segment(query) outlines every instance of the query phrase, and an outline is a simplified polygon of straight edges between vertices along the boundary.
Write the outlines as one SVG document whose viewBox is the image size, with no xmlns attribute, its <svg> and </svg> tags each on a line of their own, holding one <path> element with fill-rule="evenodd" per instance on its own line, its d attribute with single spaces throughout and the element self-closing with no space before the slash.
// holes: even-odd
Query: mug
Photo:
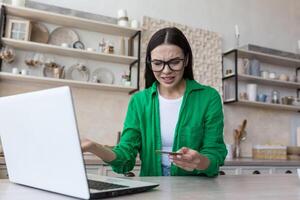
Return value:
<svg viewBox="0 0 300 200">
<path fill-rule="evenodd" d="M 28 70 L 26 69 L 22 69 L 21 72 L 22 75 L 28 75 Z"/>
<path fill-rule="evenodd" d="M 267 71 L 261 71 L 261 77 L 265 79 L 269 78 L 269 72 Z"/>
<path fill-rule="evenodd" d="M 89 48 L 91 47 L 87 48 L 86 50 L 92 52 L 96 50 L 93 48 Z"/>
<path fill-rule="evenodd" d="M 14 67 L 13 69 L 12 67 L 12 74 L 19 74 L 20 73 L 18 68 Z"/>
<path fill-rule="evenodd" d="M 61 47 L 68 48 L 69 48 L 69 44 L 67 43 L 61 43 Z"/>
<path fill-rule="evenodd" d="M 133 19 L 131 22 L 131 28 L 133 28 L 137 29 L 139 26 L 139 22 L 137 20 Z"/>
<path fill-rule="evenodd" d="M 257 101 L 262 102 L 266 102 L 267 98 L 267 95 L 265 94 L 258 94 L 257 97 Z"/>
<path fill-rule="evenodd" d="M 269 74 L 269 78 L 272 79 L 276 79 L 276 73 L 274 72 L 270 72 Z"/>
</svg>

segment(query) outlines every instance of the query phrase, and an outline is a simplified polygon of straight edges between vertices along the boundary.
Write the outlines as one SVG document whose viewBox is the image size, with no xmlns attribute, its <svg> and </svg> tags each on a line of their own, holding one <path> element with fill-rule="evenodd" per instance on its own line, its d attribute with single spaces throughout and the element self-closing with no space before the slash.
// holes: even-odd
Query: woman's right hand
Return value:
<svg viewBox="0 0 300 200">
<path fill-rule="evenodd" d="M 115 159 L 116 157 L 115 153 L 111 150 L 108 148 L 89 139 L 85 138 L 81 139 L 81 147 L 83 152 L 89 152 L 94 154 L 103 160 L 107 162 L 109 162 Z"/>
<path fill-rule="evenodd" d="M 93 151 L 94 151 L 96 147 L 96 143 L 91 140 L 87 139 L 88 138 L 84 138 L 82 139 L 81 140 L 81 147 L 83 152 L 89 152 L 93 153 Z"/>
</svg>

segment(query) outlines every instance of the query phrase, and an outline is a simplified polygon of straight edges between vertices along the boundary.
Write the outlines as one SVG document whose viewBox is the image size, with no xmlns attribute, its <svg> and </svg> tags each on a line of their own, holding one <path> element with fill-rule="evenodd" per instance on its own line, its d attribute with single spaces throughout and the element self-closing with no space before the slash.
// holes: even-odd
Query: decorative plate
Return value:
<svg viewBox="0 0 300 200">
<path fill-rule="evenodd" d="M 80 40 L 79 37 L 79 35 L 73 30 L 69 28 L 61 27 L 59 27 L 57 28 L 51 32 L 50 37 L 48 43 L 51 44 L 59 46 L 61 46 L 62 43 L 67 43 L 71 48 L 75 42 Z"/>
<path fill-rule="evenodd" d="M 47 28 L 44 24 L 37 22 L 32 22 L 32 29 L 30 39 L 31 41 L 41 43 L 47 43 L 49 38 L 49 32 Z"/>
<path fill-rule="evenodd" d="M 113 72 L 105 68 L 99 68 L 95 70 L 92 74 L 92 78 L 93 82 L 103 83 L 108 84 L 113 84 L 114 82 L 114 76 Z"/>
<path fill-rule="evenodd" d="M 68 79 L 76 80 L 81 81 L 89 81 L 90 77 L 90 71 L 88 67 L 82 64 L 77 64 L 73 65 L 67 70 L 66 77 Z"/>
</svg>

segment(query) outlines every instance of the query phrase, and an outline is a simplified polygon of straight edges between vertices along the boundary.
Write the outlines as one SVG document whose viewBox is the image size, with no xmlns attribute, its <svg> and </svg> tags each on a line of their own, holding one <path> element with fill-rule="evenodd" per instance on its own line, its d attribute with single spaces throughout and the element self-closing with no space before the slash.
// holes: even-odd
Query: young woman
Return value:
<svg viewBox="0 0 300 200">
<path fill-rule="evenodd" d="M 192 69 L 193 61 L 193 55 L 189 44 L 183 33 L 179 29 L 172 27 L 159 30 L 155 33 L 150 40 L 147 48 L 146 57 L 146 69 L 145 73 L 146 89 L 133 95 L 130 101 L 120 142 L 115 148 L 111 150 L 101 145 L 86 139 L 82 141 L 82 149 L 95 154 L 111 165 L 114 171 L 118 173 L 125 173 L 131 171 L 135 165 L 137 153 L 140 153 L 141 167 L 140 176 L 161 176 L 196 175 L 215 176 L 218 174 L 219 166 L 223 165 L 227 153 L 223 138 L 223 111 L 220 96 L 216 90 L 208 86 L 202 85 L 194 81 Z M 157 150 L 180 152 L 180 155 L 168 155 L 157 153 Z"/>
</svg>

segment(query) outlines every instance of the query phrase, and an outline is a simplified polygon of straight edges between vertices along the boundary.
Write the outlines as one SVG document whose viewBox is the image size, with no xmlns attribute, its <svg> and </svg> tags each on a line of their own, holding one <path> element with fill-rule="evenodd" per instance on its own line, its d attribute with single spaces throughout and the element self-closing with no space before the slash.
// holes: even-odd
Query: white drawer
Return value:
<svg viewBox="0 0 300 200">
<path fill-rule="evenodd" d="M 250 175 L 251 174 L 255 175 L 264 174 L 272 174 L 272 168 L 262 167 L 242 167 L 241 170 L 241 174 L 246 174 Z"/>
<path fill-rule="evenodd" d="M 297 174 L 297 168 L 289 167 L 291 168 L 287 167 L 284 167 L 280 168 L 282 167 L 277 167 L 276 169 L 275 167 L 273 173 L 278 174 Z"/>
<path fill-rule="evenodd" d="M 239 173 L 239 168 L 233 167 L 220 167 L 219 174 L 222 175 L 238 175 Z"/>
<path fill-rule="evenodd" d="M 120 177 L 121 175 L 121 177 L 125 175 L 121 174 L 119 174 L 114 172 L 110 166 L 105 166 L 104 168 L 103 166 L 102 174 L 105 176 Z M 135 176 L 139 176 L 140 171 L 140 167 L 134 167 L 133 171 L 132 169 L 131 172 L 135 174 Z"/>
<path fill-rule="evenodd" d="M 7 168 L 0 168 L 0 179 L 7 179 L 8 177 L 8 173 L 6 169 Z"/>
<path fill-rule="evenodd" d="M 102 173 L 102 168 L 101 170 L 102 166 L 94 166 L 86 165 L 86 170 L 87 174 L 92 174 L 101 175 Z"/>
</svg>

